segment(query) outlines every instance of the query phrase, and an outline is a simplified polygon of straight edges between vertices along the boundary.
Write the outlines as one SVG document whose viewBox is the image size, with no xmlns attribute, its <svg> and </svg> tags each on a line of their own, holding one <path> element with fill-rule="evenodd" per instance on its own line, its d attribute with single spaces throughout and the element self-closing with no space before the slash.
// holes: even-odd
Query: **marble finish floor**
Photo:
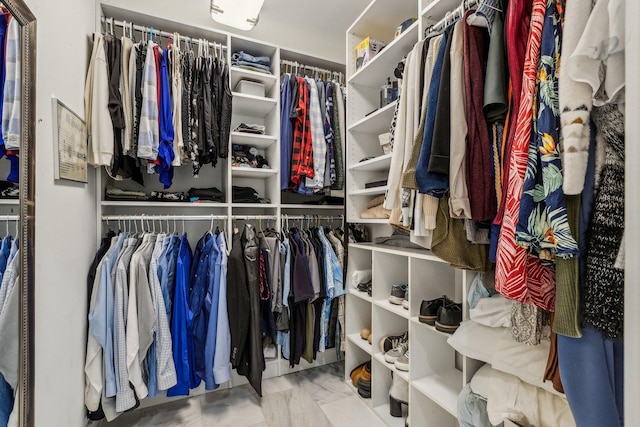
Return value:
<svg viewBox="0 0 640 427">
<path fill-rule="evenodd" d="M 141 409 L 124 414 L 111 423 L 90 423 L 89 427 L 145 427 L 158 426 L 167 427 L 176 426 L 199 427 L 209 426 L 224 427 L 294 427 L 302 426 L 311 427 L 351 427 L 356 426 L 381 427 L 385 425 L 362 400 L 351 391 L 344 381 L 344 363 L 335 363 L 263 381 L 263 397 L 259 398 L 255 392 L 248 384 L 164 404 Z"/>
</svg>

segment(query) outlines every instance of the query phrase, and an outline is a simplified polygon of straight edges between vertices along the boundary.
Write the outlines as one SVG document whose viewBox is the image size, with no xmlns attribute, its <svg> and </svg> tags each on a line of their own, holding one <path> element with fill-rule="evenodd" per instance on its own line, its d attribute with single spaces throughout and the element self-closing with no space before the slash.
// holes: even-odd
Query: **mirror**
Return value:
<svg viewBox="0 0 640 427">
<path fill-rule="evenodd" d="M 35 198 L 35 83 L 36 29 L 35 18 L 22 0 L 0 0 L 0 46 L 4 45 L 4 50 L 0 49 L 0 104 L 2 120 L 0 124 L 3 146 L 0 142 L 0 246 L 0 351 L 0 426 L 33 426 L 33 415 L 30 409 L 33 399 L 33 353 L 31 344 L 33 337 L 34 242 Z"/>
</svg>

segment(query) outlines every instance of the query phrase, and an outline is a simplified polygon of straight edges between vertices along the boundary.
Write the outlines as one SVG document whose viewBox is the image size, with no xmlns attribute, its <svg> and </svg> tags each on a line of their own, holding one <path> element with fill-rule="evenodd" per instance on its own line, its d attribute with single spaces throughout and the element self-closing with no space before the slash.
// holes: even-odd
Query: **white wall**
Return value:
<svg viewBox="0 0 640 427">
<path fill-rule="evenodd" d="M 94 172 L 90 172 L 90 183 L 74 185 L 55 183 L 53 164 L 51 96 L 57 96 L 79 115 L 84 116 L 83 95 L 85 74 L 89 55 L 89 36 L 95 27 L 95 6 L 92 0 L 25 0 L 37 19 L 37 29 L 36 186 L 36 229 L 35 352 L 35 426 L 65 426 L 72 427 L 86 425 L 83 402 L 84 384 L 84 357 L 86 344 L 87 310 L 86 273 L 96 249 L 96 221 Z"/>
</svg>

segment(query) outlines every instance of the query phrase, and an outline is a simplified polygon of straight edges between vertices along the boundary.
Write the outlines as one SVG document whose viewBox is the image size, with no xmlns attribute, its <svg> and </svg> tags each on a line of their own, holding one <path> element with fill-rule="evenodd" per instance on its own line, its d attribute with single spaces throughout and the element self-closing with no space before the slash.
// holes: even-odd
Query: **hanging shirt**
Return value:
<svg viewBox="0 0 640 427">
<path fill-rule="evenodd" d="M 194 257 L 194 263 L 192 267 L 191 292 L 189 299 L 189 306 L 194 315 L 191 331 L 194 343 L 195 370 L 200 378 L 204 380 L 205 374 L 205 349 L 208 319 L 208 311 L 205 310 L 205 298 L 207 297 L 209 281 L 211 273 L 209 261 L 211 254 L 213 243 L 212 234 L 208 233 L 202 237 L 198 243 Z"/>
<path fill-rule="evenodd" d="M 150 41 L 147 46 L 146 55 L 142 77 L 142 93 L 141 114 L 139 122 L 139 131 L 137 157 L 141 159 L 155 160 L 158 154 L 159 140 L 158 94 L 157 90 L 158 86 L 156 66 L 154 51 L 156 44 Z"/>
<path fill-rule="evenodd" d="M 327 145 L 327 164 L 325 171 L 324 186 L 330 186 L 336 182 L 335 143 L 332 122 L 333 124 L 333 87 L 331 83 L 326 83 L 325 93 L 326 98 L 324 108 L 325 113 L 324 116 L 324 126 L 325 138 Z"/>
<path fill-rule="evenodd" d="M 189 309 L 188 299 L 192 256 L 191 250 L 186 233 L 180 239 L 175 271 L 176 279 L 175 291 L 173 295 L 173 314 L 171 320 L 172 343 L 174 363 L 176 370 L 177 381 L 176 385 L 168 390 L 167 397 L 189 395 L 189 390 L 196 387 L 195 377 L 192 373 L 194 367 L 192 351 L 193 347 L 190 329 L 193 314 Z"/>
<path fill-rule="evenodd" d="M 5 54 L 5 70 L 4 91 L 2 113 L 2 135 L 7 150 L 20 150 L 21 136 L 22 96 L 22 83 L 21 79 L 22 69 L 20 49 L 20 25 L 16 19 L 11 19 L 9 22 L 6 39 Z"/>
<path fill-rule="evenodd" d="M 218 316 L 220 289 L 220 270 L 221 264 L 217 261 L 220 256 L 218 244 L 218 239 L 216 235 L 212 235 L 208 269 L 209 273 L 207 279 L 208 288 L 204 303 L 204 309 L 207 313 L 208 318 L 204 354 L 204 374 L 205 388 L 208 390 L 213 390 L 218 388 L 220 383 L 216 382 L 214 377 L 213 368 L 215 356 L 215 350 L 217 346 L 217 338 Z"/>
<path fill-rule="evenodd" d="M 181 166 L 184 147 L 183 133 L 182 124 L 183 126 L 182 115 L 182 92 L 183 88 L 181 60 L 181 52 L 178 44 L 171 44 L 167 49 L 169 57 L 169 67 L 171 71 L 170 75 L 171 83 L 171 97 L 172 113 L 174 133 L 174 137 L 172 146 L 174 155 L 172 166 Z"/>
<path fill-rule="evenodd" d="M 306 81 L 310 89 L 309 104 L 309 115 L 311 127 L 312 144 L 313 152 L 313 179 L 307 178 L 306 185 L 315 189 L 321 189 L 324 185 L 324 176 L 326 164 L 326 153 L 327 147 L 324 135 L 324 122 L 322 118 L 322 111 L 320 107 L 319 96 L 316 82 L 312 79 L 307 77 Z"/>
<path fill-rule="evenodd" d="M 283 81 L 280 90 L 281 113 L 280 118 L 280 163 L 281 179 L 280 184 L 281 190 L 286 190 L 290 188 L 291 166 L 291 162 L 293 139 L 293 126 L 290 117 L 290 112 L 292 100 L 291 97 L 291 88 L 290 84 L 291 74 L 284 74 Z"/>
<path fill-rule="evenodd" d="M 296 112 L 297 116 L 294 127 L 294 136 L 292 152 L 291 169 L 291 181 L 294 186 L 298 186 L 302 181 L 302 177 L 313 178 L 314 174 L 313 160 L 313 150 L 310 119 L 308 107 L 309 91 L 305 80 L 301 77 L 297 77 L 298 91 L 298 102 Z"/>
<path fill-rule="evenodd" d="M 172 163 L 175 157 L 173 143 L 175 135 L 174 131 L 169 78 L 168 77 L 168 50 L 164 50 L 159 71 L 160 77 L 159 83 L 160 87 L 160 94 L 159 107 L 160 111 L 159 120 L 159 143 L 158 156 L 161 164 L 158 166 L 159 178 L 165 189 L 169 188 L 172 184 L 173 174 L 173 167 Z"/>
<path fill-rule="evenodd" d="M 217 237 L 219 255 L 216 261 L 216 273 L 219 281 L 218 314 L 216 333 L 216 341 L 213 364 L 213 376 L 215 384 L 223 384 L 231 379 L 231 365 L 230 361 L 231 339 L 227 302 L 227 248 L 224 233 L 220 233 Z"/>
</svg>

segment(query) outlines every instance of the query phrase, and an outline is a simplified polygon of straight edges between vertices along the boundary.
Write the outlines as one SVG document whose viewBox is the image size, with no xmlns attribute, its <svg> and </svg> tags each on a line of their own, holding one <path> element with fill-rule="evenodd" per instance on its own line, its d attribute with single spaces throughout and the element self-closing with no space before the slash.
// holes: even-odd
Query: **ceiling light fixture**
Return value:
<svg viewBox="0 0 640 427">
<path fill-rule="evenodd" d="M 259 13 L 263 6 L 265 0 L 211 0 L 211 5 L 210 10 L 212 18 L 218 23 L 236 28 L 242 30 L 249 30 L 257 25 L 259 18 Z"/>
</svg>

